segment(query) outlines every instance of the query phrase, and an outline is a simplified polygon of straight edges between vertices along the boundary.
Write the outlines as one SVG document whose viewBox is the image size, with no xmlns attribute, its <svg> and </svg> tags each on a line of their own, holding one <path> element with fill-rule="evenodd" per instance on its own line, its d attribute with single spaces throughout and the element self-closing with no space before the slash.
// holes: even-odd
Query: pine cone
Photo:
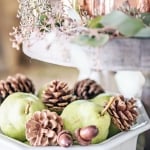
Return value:
<svg viewBox="0 0 150 150">
<path fill-rule="evenodd" d="M 101 93 L 104 93 L 104 89 L 97 83 L 96 82 L 96 81 L 89 79 L 85 79 L 83 80 L 82 80 L 76 83 L 76 84 L 74 88 L 74 93 L 78 98 L 79 99 L 90 99 L 96 96 Z"/>
<path fill-rule="evenodd" d="M 130 129 L 131 127 L 136 121 L 138 115 L 137 111 L 137 107 L 135 103 L 137 101 L 132 98 L 128 100 L 126 99 L 122 96 L 115 96 L 117 97 L 112 97 L 113 101 L 109 108 L 108 107 L 108 111 L 112 118 L 113 123 L 122 131 L 126 131 Z"/>
<path fill-rule="evenodd" d="M 63 123 L 61 117 L 56 114 L 58 113 L 54 112 L 50 112 L 49 110 L 41 110 L 43 111 L 38 111 L 34 113 L 32 117 L 26 124 L 26 137 L 28 141 L 29 141 L 32 146 L 52 146 L 57 145 L 57 137 L 59 133 L 60 132 L 61 132 L 63 127 Z"/>
<path fill-rule="evenodd" d="M 72 93 L 67 84 L 67 83 L 55 80 L 51 82 L 47 87 L 42 96 L 43 97 L 42 99 L 46 106 L 48 106 L 48 108 L 52 111 L 54 111 L 58 113 L 61 113 L 66 106 L 70 103 L 76 99 L 76 98 Z"/>
<path fill-rule="evenodd" d="M 34 93 L 35 91 L 35 90 L 34 86 L 32 82 L 29 78 L 24 75 L 20 74 L 16 74 L 15 76 L 8 76 L 6 80 L 7 81 L 1 80 L 0 83 L 0 103 L 2 103 L 7 96 L 13 93 L 18 92 Z"/>
</svg>

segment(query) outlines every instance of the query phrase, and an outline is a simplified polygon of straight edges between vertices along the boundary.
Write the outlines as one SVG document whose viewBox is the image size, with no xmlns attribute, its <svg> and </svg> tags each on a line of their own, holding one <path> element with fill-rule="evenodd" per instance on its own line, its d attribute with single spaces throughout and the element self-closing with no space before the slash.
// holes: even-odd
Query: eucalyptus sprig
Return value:
<svg viewBox="0 0 150 150">
<path fill-rule="evenodd" d="M 120 11 L 112 11 L 111 13 L 104 16 L 93 18 L 88 24 L 87 30 L 89 31 L 84 34 L 82 34 L 77 37 L 74 38 L 73 42 L 74 42 L 81 45 L 86 45 L 94 47 L 99 47 L 104 45 L 102 41 L 105 39 L 105 45 L 110 39 L 118 37 L 121 38 L 150 38 L 150 25 L 149 27 L 146 23 L 147 20 L 147 24 L 149 20 L 145 18 L 145 20 L 144 22 L 141 18 L 137 18 Z M 150 13 L 147 13 L 147 17 L 150 17 Z M 95 36 L 95 33 L 97 33 L 97 36 Z M 108 35 L 109 37 L 109 38 L 107 37 Z"/>
<path fill-rule="evenodd" d="M 150 26 L 150 14 L 148 13 L 141 13 L 141 10 L 138 8 L 131 7 L 131 6 L 128 0 L 124 1 L 124 3 L 117 9 L 120 11 L 128 15 L 129 16 L 131 16 L 135 18 L 139 19 L 143 22 L 148 26 Z"/>
</svg>

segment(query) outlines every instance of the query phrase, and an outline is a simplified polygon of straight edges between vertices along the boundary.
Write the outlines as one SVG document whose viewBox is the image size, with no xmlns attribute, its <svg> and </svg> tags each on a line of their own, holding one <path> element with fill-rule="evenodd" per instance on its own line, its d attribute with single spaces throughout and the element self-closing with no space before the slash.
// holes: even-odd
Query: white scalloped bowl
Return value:
<svg viewBox="0 0 150 150">
<path fill-rule="evenodd" d="M 139 100 L 137 100 L 138 111 L 139 115 L 137 121 L 137 123 L 132 127 L 130 131 L 124 132 L 122 132 L 110 138 L 99 144 L 95 144 L 87 146 L 85 146 L 73 145 L 72 147 L 66 148 L 73 150 L 73 149 L 80 150 L 82 147 L 82 150 L 96 150 L 94 149 L 103 150 L 136 150 L 137 141 L 138 135 L 150 129 L 150 120 L 145 110 L 141 101 Z M 8 137 L 0 133 L 0 143 L 1 147 L 0 149 L 5 150 L 45 150 L 53 149 L 54 150 L 62 150 L 62 147 L 56 146 L 38 147 L 36 147 L 30 146 L 26 144 L 16 140 Z"/>
</svg>

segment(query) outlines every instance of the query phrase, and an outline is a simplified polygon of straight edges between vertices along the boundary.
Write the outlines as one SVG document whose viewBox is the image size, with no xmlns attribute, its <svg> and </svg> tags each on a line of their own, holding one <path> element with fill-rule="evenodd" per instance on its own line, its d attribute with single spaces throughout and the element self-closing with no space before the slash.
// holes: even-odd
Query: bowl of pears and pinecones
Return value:
<svg viewBox="0 0 150 150">
<path fill-rule="evenodd" d="M 113 137 L 122 133 L 130 132 L 130 130 L 134 130 L 134 126 L 136 126 L 139 115 L 137 100 L 133 98 L 125 98 L 124 96 L 117 94 L 112 94 L 105 92 L 105 91 L 100 84 L 93 80 L 88 78 L 83 80 L 77 81 L 71 89 L 67 82 L 57 80 L 53 80 L 46 84 L 37 92 L 33 83 L 31 79 L 26 76 L 22 74 L 15 74 L 17 75 L 7 77 L 6 80 L 0 80 L 0 103 L 1 101 L 0 110 L 0 122 L 1 134 L 31 146 L 36 147 L 55 146 L 68 147 L 76 145 L 86 146 L 92 144 L 96 145 L 104 142 Z"/>
<path fill-rule="evenodd" d="M 137 139 L 137 135 L 149 129 L 149 119 L 140 100 L 133 98 L 127 98 L 122 95 L 106 92 L 104 88 L 95 81 L 89 78 L 76 82 L 73 87 L 69 87 L 68 83 L 64 82 L 65 81 L 54 80 L 42 86 L 39 91 L 37 91 L 31 79 L 24 75 L 20 74 L 15 74 L 17 75 L 7 77 L 6 80 L 0 81 L 0 126 L 2 138 L 11 141 L 16 144 L 18 143 L 22 145 L 21 149 L 32 149 L 36 148 L 47 149 L 52 148 L 58 150 L 59 146 L 80 149 L 85 147 L 87 149 L 114 150 L 123 150 L 127 149 L 131 150 L 135 149 L 134 145 Z M 146 14 L 141 15 L 141 12 L 150 11 L 150 7 L 146 7 L 149 2 L 148 0 L 144 0 L 143 7 L 138 7 L 136 1 L 126 1 L 124 6 L 118 9 L 122 11 L 113 11 L 111 15 L 101 16 L 110 12 L 113 8 L 106 5 L 108 1 L 101 1 L 97 4 L 95 0 L 94 1 L 62 0 L 64 4 L 62 11 L 57 5 L 55 9 L 49 5 L 49 1 L 45 1 L 45 5 L 41 4 L 42 1 L 20 1 L 20 8 L 23 8 L 18 12 L 18 16 L 21 20 L 20 28 L 14 28 L 14 30 L 12 42 L 14 47 L 19 48 L 20 44 L 30 40 L 34 37 L 43 37 L 43 33 L 47 34 L 54 30 L 54 31 L 58 30 L 58 33 L 65 33 L 63 37 L 71 38 L 76 37 L 76 32 L 80 31 L 79 37 L 73 41 L 78 44 L 93 46 L 103 46 L 98 43 L 103 43 L 103 37 L 106 42 L 113 37 L 147 37 L 146 31 L 150 32 L 149 25 L 149 21 L 145 20 Z M 135 21 L 139 31 L 134 32 L 131 30 L 135 29 Z M 130 5 L 136 5 L 138 9 L 131 9 Z M 117 1 L 114 1 L 118 10 Z M 46 52 L 51 46 L 49 43 Z M 32 42 L 27 45 L 32 47 Z M 63 11 L 67 7 L 68 12 Z M 126 28 L 126 24 L 129 20 L 129 24 Z M 58 36 L 56 42 L 60 42 Z M 36 45 L 38 44 L 37 40 L 34 40 Z M 83 32 L 79 29 L 83 27 Z M 125 145 L 127 140 L 129 145 Z M 72 18 L 69 15 L 73 13 Z M 123 23 L 119 21 L 119 19 L 123 21 Z M 41 50 L 40 57 L 42 53 L 42 48 Z M 78 19 L 74 18 L 76 15 Z M 114 19 L 116 24 L 114 26 Z M 101 40 L 101 34 L 103 35 Z"/>
</svg>

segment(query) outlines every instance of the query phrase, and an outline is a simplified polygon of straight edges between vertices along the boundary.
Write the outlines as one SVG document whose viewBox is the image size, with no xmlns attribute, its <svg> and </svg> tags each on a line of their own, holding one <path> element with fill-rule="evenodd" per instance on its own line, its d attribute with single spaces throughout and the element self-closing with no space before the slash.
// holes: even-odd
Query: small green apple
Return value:
<svg viewBox="0 0 150 150">
<path fill-rule="evenodd" d="M 99 130 L 99 132 L 97 136 L 92 140 L 92 143 L 98 143 L 103 141 L 107 138 L 109 130 L 110 123 L 111 119 L 109 114 L 106 111 L 102 116 L 101 113 L 103 109 L 101 106 L 92 102 L 83 100 L 78 100 L 69 104 L 64 110 L 61 115 L 62 118 L 64 123 L 64 127 L 65 129 L 70 131 L 73 135 L 76 129 L 77 129 L 91 125 L 95 125 Z"/>
<path fill-rule="evenodd" d="M 100 94 L 92 99 L 90 100 L 93 102 L 100 105 L 100 106 L 104 107 L 108 102 L 113 95 L 108 93 L 103 93 L 101 94 Z"/>
<path fill-rule="evenodd" d="M 45 107 L 44 105 L 35 95 L 27 93 L 19 92 L 9 95 L 1 105 L 0 108 L 0 127 L 3 133 L 8 136 L 16 139 L 22 141 L 26 141 L 25 134 L 25 125 L 28 119 L 30 119 L 34 112 L 40 110 L 45 109 Z"/>
</svg>

